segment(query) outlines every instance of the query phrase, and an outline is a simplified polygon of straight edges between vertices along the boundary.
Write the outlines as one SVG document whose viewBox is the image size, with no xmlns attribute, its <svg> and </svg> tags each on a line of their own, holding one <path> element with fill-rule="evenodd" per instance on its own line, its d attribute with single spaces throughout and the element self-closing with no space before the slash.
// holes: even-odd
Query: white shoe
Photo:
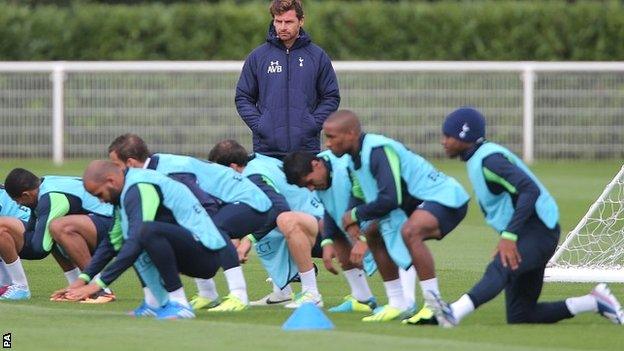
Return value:
<svg viewBox="0 0 624 351">
<path fill-rule="evenodd" d="M 442 299 L 439 294 L 432 291 L 427 291 L 425 299 L 426 305 L 430 307 L 433 311 L 438 322 L 438 325 L 444 328 L 451 328 L 458 325 L 458 321 L 455 317 L 449 304 Z"/>
<path fill-rule="evenodd" d="M 613 295 L 608 287 L 605 283 L 600 283 L 593 288 L 590 294 L 596 299 L 598 308 L 598 313 L 604 317 L 610 320 L 612 323 L 621 325 L 624 324 L 624 312 L 617 298 Z"/>
<path fill-rule="evenodd" d="M 299 307 L 305 303 L 313 303 L 319 307 L 323 307 L 322 295 L 306 291 L 295 295 L 295 297 L 293 301 L 285 306 L 285 308 L 294 309 Z"/>
<path fill-rule="evenodd" d="M 293 300 L 290 294 L 284 294 L 280 292 L 271 292 L 265 296 L 260 299 L 255 301 L 251 301 L 249 305 L 252 306 L 266 306 L 283 305 Z"/>
</svg>

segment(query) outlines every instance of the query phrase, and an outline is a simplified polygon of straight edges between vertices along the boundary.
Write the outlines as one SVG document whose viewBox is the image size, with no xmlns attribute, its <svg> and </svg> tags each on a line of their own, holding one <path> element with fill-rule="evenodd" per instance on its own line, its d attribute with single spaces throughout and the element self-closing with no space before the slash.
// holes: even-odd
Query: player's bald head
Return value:
<svg viewBox="0 0 624 351">
<path fill-rule="evenodd" d="M 354 132 L 357 134 L 361 134 L 361 125 L 359 119 L 356 114 L 352 111 L 348 110 L 338 110 L 330 115 L 325 122 L 324 125 L 328 125 L 334 127 L 337 131 L 344 132 Z"/>
<path fill-rule="evenodd" d="M 86 183 L 101 184 L 106 181 L 109 176 L 118 176 L 122 175 L 122 171 L 116 164 L 111 161 L 105 160 L 93 160 L 87 167 L 83 175 L 83 181 Z"/>
</svg>

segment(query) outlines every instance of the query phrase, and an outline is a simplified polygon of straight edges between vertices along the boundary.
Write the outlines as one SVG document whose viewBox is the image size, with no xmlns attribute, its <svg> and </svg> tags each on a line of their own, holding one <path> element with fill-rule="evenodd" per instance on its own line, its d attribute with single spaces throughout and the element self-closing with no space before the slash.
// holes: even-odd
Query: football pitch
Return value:
<svg viewBox="0 0 624 351">
<path fill-rule="evenodd" d="M 254 307 L 240 313 L 214 314 L 200 311 L 194 320 L 172 321 L 156 321 L 152 319 L 134 319 L 124 314 L 141 303 L 142 292 L 134 273 L 130 270 L 111 286 L 119 300 L 105 305 L 90 305 L 47 301 L 51 292 L 66 285 L 66 281 L 55 261 L 50 257 L 41 261 L 24 261 L 33 297 L 27 302 L 0 302 L 0 334 L 11 333 L 13 350 L 158 350 L 162 349 L 217 350 L 384 350 L 532 350 L 621 350 L 624 346 L 624 329 L 595 314 L 586 314 L 552 325 L 506 325 L 502 295 L 480 308 L 464 320 L 459 327 L 447 330 L 432 326 L 406 326 L 396 322 L 373 324 L 360 322 L 361 314 L 328 314 L 336 327 L 332 332 L 282 332 L 281 325 L 292 312 L 281 307 Z M 443 298 L 452 301 L 459 297 L 479 279 L 495 248 L 497 236 L 484 222 L 476 201 L 472 198 L 467 219 L 443 241 L 428 243 L 433 250 Z M 562 237 L 571 230 L 622 165 L 620 160 L 587 162 L 539 162 L 532 168 L 557 200 L 561 211 Z M 80 175 L 88 160 L 72 161 L 58 169 L 46 160 L 5 160 L 0 165 L 0 179 L 4 179 L 10 169 L 17 166 L 27 168 L 38 174 Z M 342 276 L 335 276 L 324 270 L 319 260 L 318 284 L 326 306 L 337 305 L 348 292 L 348 285 Z M 244 267 L 250 299 L 257 299 L 270 291 L 271 285 L 265 282 L 266 274 L 255 256 Z M 542 295 L 543 302 L 588 293 L 594 284 L 546 283 Z M 471 192 L 464 165 L 457 161 L 435 161 L 435 165 L 448 174 L 455 177 Z M 386 302 L 380 277 L 376 275 L 368 280 L 380 303 Z M 624 285 L 610 284 L 613 293 L 624 302 Z M 193 281 L 185 278 L 185 289 L 189 297 L 196 291 Z M 226 291 L 226 284 L 218 272 L 217 283 L 222 296 Z M 422 303 L 421 293 L 417 291 L 417 303 Z"/>
</svg>

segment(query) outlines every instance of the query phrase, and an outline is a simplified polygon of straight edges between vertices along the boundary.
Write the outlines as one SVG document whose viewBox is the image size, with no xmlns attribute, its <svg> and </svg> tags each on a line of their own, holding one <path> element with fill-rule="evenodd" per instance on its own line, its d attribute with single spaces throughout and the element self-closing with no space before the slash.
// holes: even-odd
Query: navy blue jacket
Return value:
<svg viewBox="0 0 624 351">
<path fill-rule="evenodd" d="M 236 89 L 235 101 L 238 112 L 253 134 L 253 151 L 267 155 L 280 158 L 293 151 L 306 151 L 316 153 L 320 152 L 320 131 L 325 120 L 331 113 L 337 110 L 340 100 L 337 79 L 329 57 L 320 47 L 312 43 L 310 37 L 301 28 L 299 36 L 290 49 L 286 48 L 277 35 L 274 27 L 271 23 L 265 44 L 254 49 L 245 61 Z"/>
</svg>

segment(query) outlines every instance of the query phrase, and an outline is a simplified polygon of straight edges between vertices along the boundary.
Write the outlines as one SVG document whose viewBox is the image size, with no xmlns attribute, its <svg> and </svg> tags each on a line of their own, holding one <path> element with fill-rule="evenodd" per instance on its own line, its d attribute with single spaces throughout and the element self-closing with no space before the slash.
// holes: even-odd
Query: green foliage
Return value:
<svg viewBox="0 0 624 351">
<path fill-rule="evenodd" d="M 624 6 L 620 1 L 578 2 L 550 1 L 546 2 L 488 1 L 391 2 L 377 1 L 347 2 L 336 1 L 306 2 L 306 29 L 315 41 L 335 59 L 348 60 L 370 59 L 393 60 L 623 60 L 624 54 Z M 65 6 L 49 5 L 29 6 L 11 2 L 0 2 L 0 60 L 72 60 L 141 59 L 203 60 L 242 59 L 255 47 L 263 42 L 270 19 L 266 2 L 226 1 L 215 3 L 142 3 L 137 5 L 105 4 L 83 1 L 68 2 Z"/>
</svg>

